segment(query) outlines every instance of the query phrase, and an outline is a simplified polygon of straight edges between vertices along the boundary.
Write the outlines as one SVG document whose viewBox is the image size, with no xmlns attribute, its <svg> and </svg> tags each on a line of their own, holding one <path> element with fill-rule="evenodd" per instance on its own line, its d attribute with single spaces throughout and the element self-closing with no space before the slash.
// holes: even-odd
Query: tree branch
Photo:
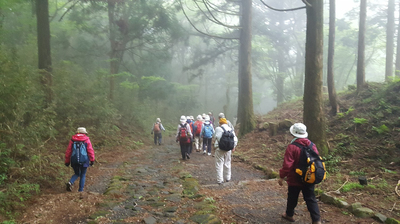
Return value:
<svg viewBox="0 0 400 224">
<path fill-rule="evenodd" d="M 308 0 L 302 0 L 305 5 L 306 3 L 306 6 L 311 7 L 313 6 L 311 4 L 306 1 Z"/>
<path fill-rule="evenodd" d="M 239 16 L 241 14 L 238 12 L 231 11 L 231 13 L 224 11 L 219 10 L 216 5 L 212 3 L 208 0 L 206 0 L 207 4 L 209 7 L 210 8 L 217 12 L 226 14 L 227 15 Z"/>
<path fill-rule="evenodd" d="M 261 3 L 270 9 L 276 11 L 284 12 L 289 11 L 293 11 L 303 9 L 307 8 L 306 7 L 306 6 L 294 8 L 288 9 L 277 9 L 272 7 L 267 4 L 262 0 L 259 1 L 263 2 Z M 303 0 L 304 3 L 305 0 Z"/>
<path fill-rule="evenodd" d="M 74 4 L 70 6 L 63 14 L 58 21 L 61 22 L 61 21 L 66 14 L 80 1 L 78 0 L 77 1 L 73 3 Z"/>
<path fill-rule="evenodd" d="M 182 4 L 182 2 L 183 1 L 179 0 L 180 6 L 181 4 L 182 11 L 184 14 L 186 18 L 192 27 L 197 31 L 202 34 L 213 38 L 226 39 L 231 40 L 236 39 L 240 39 L 238 38 L 234 38 L 224 37 L 216 36 L 203 32 L 196 27 L 189 18 L 186 13 Z"/>
</svg>

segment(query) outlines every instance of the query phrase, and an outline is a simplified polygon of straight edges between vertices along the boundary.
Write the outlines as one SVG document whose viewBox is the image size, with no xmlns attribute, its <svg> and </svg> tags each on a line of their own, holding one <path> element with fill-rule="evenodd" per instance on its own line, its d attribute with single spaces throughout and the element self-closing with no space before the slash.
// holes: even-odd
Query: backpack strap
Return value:
<svg viewBox="0 0 400 224">
<path fill-rule="evenodd" d="M 312 149 L 314 144 L 312 141 L 308 146 L 305 146 L 297 142 L 295 142 L 291 143 L 291 144 L 296 146 L 300 148 L 300 149 L 305 148 L 306 149 L 310 149 L 311 151 L 315 151 Z"/>
<path fill-rule="evenodd" d="M 300 144 L 296 142 L 294 142 L 290 144 L 297 146 L 301 149 L 305 148 L 304 149 L 307 151 L 305 152 L 311 153 L 319 157 L 319 155 L 315 150 L 314 152 L 313 147 L 314 143 L 312 142 L 308 145 L 310 146 L 305 146 Z"/>
</svg>

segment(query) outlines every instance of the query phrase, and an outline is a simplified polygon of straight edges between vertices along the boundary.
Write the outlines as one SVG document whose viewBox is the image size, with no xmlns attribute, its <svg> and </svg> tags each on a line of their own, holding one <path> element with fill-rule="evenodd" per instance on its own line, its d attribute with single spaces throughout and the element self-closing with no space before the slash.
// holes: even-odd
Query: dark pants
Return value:
<svg viewBox="0 0 400 224">
<path fill-rule="evenodd" d="M 188 146 L 188 154 L 190 155 L 192 153 L 193 147 L 193 140 L 192 137 Z"/>
<path fill-rule="evenodd" d="M 78 191 L 80 192 L 83 191 L 85 183 L 85 178 L 87 170 L 87 167 L 85 167 L 82 165 L 71 165 L 74 171 L 74 175 L 71 177 L 70 182 L 72 185 L 76 181 L 78 177 L 80 178 L 79 183 L 79 187 Z"/>
<path fill-rule="evenodd" d="M 297 186 L 289 186 L 288 188 L 288 192 L 287 205 L 286 212 L 287 216 L 293 217 L 294 213 L 294 210 L 297 205 L 300 191 L 302 192 L 305 203 L 306 201 L 307 208 L 310 213 L 311 218 L 313 222 L 321 221 L 320 220 L 320 213 L 316 198 L 314 192 L 315 185 L 305 185 L 301 187 Z"/>
<path fill-rule="evenodd" d="M 188 153 L 189 147 L 189 143 L 180 143 L 181 153 L 183 161 L 184 160 L 186 160 Z"/>
<path fill-rule="evenodd" d="M 161 145 L 161 143 L 162 137 L 161 132 L 159 133 L 154 133 L 154 142 L 156 146 L 157 144 Z"/>
<path fill-rule="evenodd" d="M 203 141 L 203 151 L 205 151 L 205 147 L 207 146 L 207 149 L 208 153 L 211 153 L 211 148 L 212 138 L 205 138 L 204 136 Z"/>
</svg>

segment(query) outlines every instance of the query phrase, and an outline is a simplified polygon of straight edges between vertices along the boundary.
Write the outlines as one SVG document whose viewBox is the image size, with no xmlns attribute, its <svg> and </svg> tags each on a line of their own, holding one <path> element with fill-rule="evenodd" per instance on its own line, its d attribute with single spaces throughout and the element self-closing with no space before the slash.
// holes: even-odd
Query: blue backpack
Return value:
<svg viewBox="0 0 400 224">
<path fill-rule="evenodd" d="M 203 137 L 208 138 L 212 138 L 212 136 L 214 131 L 211 125 L 209 124 L 204 124 L 204 126 Z"/>
<path fill-rule="evenodd" d="M 73 141 L 72 147 L 71 164 L 73 164 L 82 165 L 88 162 L 89 158 L 88 159 L 87 149 L 87 145 L 85 142 L 79 141 Z"/>
</svg>

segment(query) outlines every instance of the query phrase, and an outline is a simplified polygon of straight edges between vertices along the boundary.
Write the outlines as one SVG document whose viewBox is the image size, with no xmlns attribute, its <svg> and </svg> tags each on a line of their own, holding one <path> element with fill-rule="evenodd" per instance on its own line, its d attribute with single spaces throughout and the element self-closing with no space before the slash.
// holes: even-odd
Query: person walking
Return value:
<svg viewBox="0 0 400 224">
<path fill-rule="evenodd" d="M 291 222 L 295 222 L 294 215 L 294 210 L 297 205 L 298 201 L 299 193 L 302 192 L 305 203 L 306 201 L 307 208 L 310 213 L 311 218 L 313 224 L 321 224 L 321 220 L 319 208 L 317 202 L 314 191 L 315 184 L 306 184 L 302 183 L 298 175 L 295 171 L 298 166 L 301 152 L 301 148 L 293 144 L 289 144 L 286 149 L 283 163 L 282 167 L 279 171 L 280 178 L 278 182 L 280 186 L 283 186 L 283 182 L 285 177 L 288 185 L 288 194 L 286 212 L 282 214 L 282 218 L 283 218 Z M 294 123 L 290 128 L 290 132 L 295 138 L 290 142 L 293 143 L 295 142 L 301 145 L 308 147 L 311 142 L 308 138 L 308 134 L 306 130 L 307 129 L 305 125 L 301 123 Z M 317 146 L 316 148 L 315 143 L 312 148 L 318 154 Z"/>
<path fill-rule="evenodd" d="M 224 177 L 226 182 L 232 181 L 231 180 L 231 158 L 232 152 L 234 152 L 238 142 L 238 140 L 236 136 L 234 131 L 229 127 L 226 119 L 225 118 L 221 118 L 220 120 L 219 118 L 219 125 L 220 126 L 215 129 L 215 137 L 216 141 L 214 142 L 215 154 L 215 164 L 217 175 L 217 183 L 221 185 L 222 184 L 224 183 Z M 234 147 L 232 150 L 228 151 L 223 150 L 219 148 L 219 142 L 224 132 L 223 128 L 225 131 L 229 131 L 233 133 L 234 137 Z"/>
<path fill-rule="evenodd" d="M 190 142 L 191 134 L 191 130 L 189 125 L 187 122 L 186 116 L 182 115 L 180 119 L 180 123 L 177 128 L 176 138 L 176 142 L 179 142 L 181 151 L 182 159 L 183 160 L 190 159 L 190 155 L 188 153 L 189 146 Z"/>
<path fill-rule="evenodd" d="M 188 148 L 188 155 L 190 156 L 192 152 L 193 146 L 193 122 L 191 117 L 193 116 L 187 116 L 187 122 L 189 125 L 191 133 L 190 142 Z"/>
<path fill-rule="evenodd" d="M 234 131 L 234 125 L 232 125 L 232 124 L 229 120 L 225 120 L 227 121 L 227 125 Z M 222 113 L 219 113 L 218 117 L 219 119 L 224 118 L 226 118 L 224 114 L 225 113 L 220 112 Z"/>
<path fill-rule="evenodd" d="M 154 144 L 157 145 L 161 145 L 162 139 L 162 131 L 166 132 L 165 131 L 165 129 L 162 124 L 160 118 L 157 118 L 155 123 L 153 125 L 151 133 L 152 135 L 154 132 Z"/>
<path fill-rule="evenodd" d="M 212 124 L 210 122 L 210 117 L 206 115 L 204 125 L 202 126 L 202 130 L 199 137 L 203 139 L 203 154 L 205 154 L 208 152 L 209 157 L 211 154 L 211 148 L 212 138 L 214 134 L 214 128 Z"/>
<path fill-rule="evenodd" d="M 200 152 L 203 147 L 203 142 L 201 138 L 200 137 L 200 132 L 201 134 L 203 124 L 202 117 L 203 116 L 199 115 L 197 117 L 196 123 L 195 121 L 193 125 L 194 133 L 194 143 L 196 151 L 196 152 Z"/>
<path fill-rule="evenodd" d="M 209 112 L 208 115 L 210 118 L 210 122 L 213 126 L 214 128 L 215 126 L 215 119 L 212 112 Z"/>
<path fill-rule="evenodd" d="M 82 127 L 78 127 L 75 135 L 73 135 L 70 141 L 65 154 L 65 166 L 70 166 L 74 169 L 74 173 L 68 183 L 66 183 L 66 187 L 67 191 L 71 191 L 75 181 L 80 177 L 79 183 L 79 187 L 78 191 L 82 192 L 84 188 L 87 169 L 88 167 L 93 165 L 95 160 L 95 156 L 93 148 L 90 139 L 87 135 L 86 128 Z"/>
</svg>

